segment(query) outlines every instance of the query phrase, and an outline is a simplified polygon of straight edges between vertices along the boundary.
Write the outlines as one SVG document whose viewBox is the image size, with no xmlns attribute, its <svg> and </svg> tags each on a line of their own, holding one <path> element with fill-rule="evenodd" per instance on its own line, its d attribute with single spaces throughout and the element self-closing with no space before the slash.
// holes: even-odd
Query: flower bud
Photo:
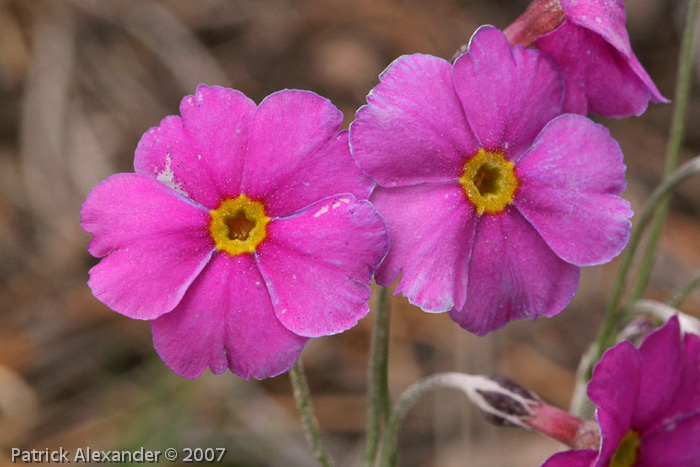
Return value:
<svg viewBox="0 0 700 467">
<path fill-rule="evenodd" d="M 559 0 L 534 0 L 520 17 L 503 31 L 512 46 L 519 45 L 526 47 L 530 47 L 537 38 L 552 31 L 561 25 L 565 21 L 566 17 Z"/>
</svg>

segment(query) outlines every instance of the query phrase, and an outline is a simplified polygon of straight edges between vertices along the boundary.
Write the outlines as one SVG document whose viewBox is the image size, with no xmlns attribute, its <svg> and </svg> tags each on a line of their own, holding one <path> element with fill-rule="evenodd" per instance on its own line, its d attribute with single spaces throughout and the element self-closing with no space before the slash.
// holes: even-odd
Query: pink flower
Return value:
<svg viewBox="0 0 700 467">
<path fill-rule="evenodd" d="M 116 174 L 101 182 L 89 195 L 81 210 L 82 228 L 93 235 L 88 251 L 103 260 L 91 269 L 89 284 L 95 296 L 115 311 L 135 319 L 151 320 L 155 348 L 166 364 L 180 376 L 197 378 L 208 365 L 215 375 L 228 369 L 244 378 L 264 378 L 282 373 L 294 364 L 308 338 L 338 333 L 351 327 L 368 312 L 369 281 L 388 247 L 385 223 L 366 199 L 374 184 L 358 170 L 349 152 L 347 131 L 339 131 L 343 115 L 329 101 L 309 91 L 284 90 L 268 96 L 259 106 L 236 90 L 201 85 L 181 102 L 181 116 L 169 116 L 143 136 L 135 153 L 135 174 Z"/>
<path fill-rule="evenodd" d="M 608 117 L 624 117 L 643 114 L 650 101 L 656 103 L 669 102 L 660 93 L 632 51 L 628 34 L 625 26 L 626 18 L 623 0 L 535 0 L 521 17 L 503 31 L 512 43 L 528 47 L 533 45 L 554 61 L 560 69 L 564 79 L 566 89 L 563 112 L 583 114 L 594 113 Z"/>
<path fill-rule="evenodd" d="M 568 303 L 578 287 L 579 267 L 607 262 L 621 251 L 629 236 L 629 203 L 618 197 L 625 187 L 622 153 L 605 128 L 579 115 L 560 115 L 563 90 L 557 68 L 537 51 L 510 46 L 503 34 L 493 27 L 482 27 L 473 35 L 469 51 L 452 64 L 442 59 L 426 55 L 413 55 L 400 58 L 381 75 L 381 83 L 368 95 L 368 104 L 359 110 L 351 129 L 351 147 L 359 166 L 379 183 L 370 199 L 388 222 L 391 250 L 377 272 L 377 282 L 386 286 L 402 275 L 396 290 L 427 312 L 449 312 L 452 319 L 467 329 L 482 336 L 514 319 L 557 315 Z"/>
<path fill-rule="evenodd" d="M 700 465 L 700 340 L 697 335 L 681 333 L 678 319 L 675 315 L 666 324 L 649 335 L 637 350 L 629 341 L 624 341 L 607 351 L 593 372 L 593 377 L 588 387 L 588 395 L 598 407 L 596 414 L 602 436 L 602 443 L 599 451 L 587 449 L 557 453 L 545 462 L 545 467 L 609 467 L 654 466 L 692 467 Z"/>
</svg>

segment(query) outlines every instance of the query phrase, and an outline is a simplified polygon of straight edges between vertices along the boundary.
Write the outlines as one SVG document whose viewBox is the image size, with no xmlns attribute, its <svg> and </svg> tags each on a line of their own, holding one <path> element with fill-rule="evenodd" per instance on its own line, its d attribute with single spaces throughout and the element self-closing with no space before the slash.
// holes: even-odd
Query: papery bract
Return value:
<svg viewBox="0 0 700 467">
<path fill-rule="evenodd" d="M 553 316 L 566 306 L 578 287 L 579 267 L 605 263 L 619 253 L 629 237 L 629 203 L 618 197 L 625 187 L 622 153 L 605 128 L 579 115 L 560 115 L 564 91 L 557 68 L 538 51 L 510 46 L 503 33 L 492 27 L 481 27 L 471 40 L 469 51 L 453 64 L 428 54 L 400 57 L 381 75 L 381 83 L 367 96 L 368 104 L 360 109 L 350 130 L 353 155 L 364 172 L 379 183 L 370 199 L 387 221 L 392 248 L 377 272 L 377 282 L 386 286 L 402 275 L 396 290 L 427 312 L 449 312 L 451 318 L 467 329 L 482 336 L 514 319 Z"/>
<path fill-rule="evenodd" d="M 587 393 L 597 406 L 596 415 L 602 433 L 602 443 L 599 451 L 583 449 L 557 453 L 545 462 L 545 467 L 609 467 L 656 466 L 690 467 L 700 465 L 700 362 L 700 338 L 695 334 L 681 334 L 678 317 L 674 316 L 660 328 L 651 333 L 637 349 L 629 341 L 623 341 L 607 351 L 594 369 Z"/>
<path fill-rule="evenodd" d="M 338 333 L 350 328 L 368 312 L 369 282 L 389 246 L 385 223 L 366 199 L 374 183 L 361 173 L 350 155 L 347 131 L 340 131 L 342 113 L 327 100 L 309 91 L 284 90 L 266 97 L 259 106 L 236 90 L 200 85 L 194 95 L 183 98 L 179 116 L 169 116 L 142 137 L 135 154 L 136 173 L 112 175 L 92 190 L 81 209 L 82 228 L 93 235 L 89 248 L 90 253 L 103 259 L 90 272 L 89 284 L 97 298 L 116 311 L 136 319 L 151 320 L 155 348 L 167 365 L 182 377 L 197 378 L 208 366 L 215 375 L 227 369 L 245 378 L 274 376 L 292 367 L 308 338 Z"/>
<path fill-rule="evenodd" d="M 532 45 L 552 59 L 560 69 L 564 78 L 566 93 L 562 111 L 584 115 L 590 112 L 608 117 L 624 117 L 642 114 L 646 109 L 649 101 L 656 103 L 669 102 L 661 94 L 633 52 L 625 25 L 626 18 L 623 0 L 535 0 L 521 17 L 503 31 L 512 44 L 528 47 Z"/>
</svg>

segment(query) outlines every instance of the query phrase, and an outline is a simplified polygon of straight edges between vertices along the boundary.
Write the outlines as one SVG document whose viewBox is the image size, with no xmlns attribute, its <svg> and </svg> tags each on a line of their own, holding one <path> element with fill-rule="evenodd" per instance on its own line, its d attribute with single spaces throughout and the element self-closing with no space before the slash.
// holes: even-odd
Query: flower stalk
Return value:
<svg viewBox="0 0 700 467">
<path fill-rule="evenodd" d="M 388 360 L 389 342 L 390 302 L 391 296 L 388 288 L 379 286 L 378 291 L 373 329 L 372 334 L 369 376 L 369 401 L 364 460 L 364 466 L 370 466 L 374 465 L 378 447 L 381 427 L 388 422 L 391 409 L 391 402 L 388 387 Z"/>
<path fill-rule="evenodd" d="M 700 172 L 700 155 L 687 162 L 662 182 L 652 193 L 641 211 L 637 224 L 631 233 L 628 244 L 621 258 L 617 274 L 614 281 L 603 324 L 597 341 L 598 345 L 596 357 L 590 363 L 587 380 L 590 380 L 592 367 L 598 362 L 605 351 L 615 344 L 618 327 L 624 314 L 618 311 L 633 259 L 645 229 L 651 221 L 658 207 L 679 185 L 692 176 Z"/>
<path fill-rule="evenodd" d="M 667 302 L 668 305 L 674 308 L 676 308 L 681 305 L 686 298 L 695 290 L 700 286 L 700 271 L 697 271 L 688 283 L 672 296 Z"/>
<path fill-rule="evenodd" d="M 686 23 L 683 32 L 674 101 L 674 109 L 669 139 L 667 147 L 664 175 L 668 176 L 675 170 L 678 165 L 684 135 L 689 97 L 692 81 L 692 68 L 695 25 L 700 7 L 700 0 L 690 0 L 688 3 L 685 18 Z M 661 233 L 668 210 L 669 199 L 665 198 L 657 207 L 651 228 L 648 241 L 642 258 L 636 283 L 630 295 L 630 301 L 634 301 L 640 298 L 647 286 L 652 268 Z"/>
<path fill-rule="evenodd" d="M 301 358 L 299 358 L 295 364 L 289 371 L 294 396 L 297 408 L 300 414 L 301 422 L 305 437 L 318 464 L 323 467 L 331 467 L 334 463 L 322 441 L 318 424 L 311 400 L 310 393 Z"/>
</svg>

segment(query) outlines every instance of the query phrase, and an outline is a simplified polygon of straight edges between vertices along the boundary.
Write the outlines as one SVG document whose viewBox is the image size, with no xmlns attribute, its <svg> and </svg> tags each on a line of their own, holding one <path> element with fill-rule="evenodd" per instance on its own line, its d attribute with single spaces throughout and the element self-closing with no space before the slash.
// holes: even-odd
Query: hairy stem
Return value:
<svg viewBox="0 0 700 467">
<path fill-rule="evenodd" d="M 628 244 L 621 258 L 616 277 L 613 284 L 613 289 L 608 304 L 603 324 L 597 341 L 598 345 L 596 356 L 592 359 L 591 368 L 597 363 L 604 352 L 615 343 L 615 338 L 622 315 L 618 310 L 634 255 L 638 247 L 645 229 L 652 219 L 657 207 L 683 182 L 695 174 L 700 173 L 700 156 L 692 159 L 680 167 L 676 172 L 665 178 L 662 182 L 652 193 L 640 213 L 636 227 L 632 230 Z M 590 379 L 590 368 L 587 377 Z"/>
<path fill-rule="evenodd" d="M 700 7 L 700 0 L 689 0 L 685 17 L 686 24 L 684 28 L 681 46 L 674 99 L 674 109 L 669 139 L 667 147 L 664 175 L 668 176 L 675 170 L 678 165 L 684 135 L 689 97 L 692 81 L 692 67 L 694 36 L 696 21 Z M 635 301 L 641 297 L 647 286 L 653 265 L 659 241 L 668 210 L 669 200 L 665 199 L 657 207 L 650 231 L 647 244 L 642 258 L 637 279 L 629 298 L 630 302 Z"/>
<path fill-rule="evenodd" d="M 700 271 L 698 271 L 686 285 L 682 288 L 667 301 L 668 305 L 676 309 L 696 288 L 700 287 Z"/>
<path fill-rule="evenodd" d="M 318 422 L 316 418 L 311 400 L 310 393 L 301 358 L 299 358 L 295 364 L 289 371 L 294 396 L 297 408 L 300 414 L 301 422 L 304 433 L 313 455 L 319 466 L 328 467 L 334 465 L 333 461 L 322 442 Z"/>
<path fill-rule="evenodd" d="M 388 421 L 391 408 L 391 403 L 388 386 L 388 362 L 389 340 L 390 308 L 391 296 L 388 287 L 379 287 L 372 335 L 369 377 L 369 401 L 364 460 L 364 465 L 368 467 L 374 464 L 377 452 L 381 427 Z"/>
</svg>

